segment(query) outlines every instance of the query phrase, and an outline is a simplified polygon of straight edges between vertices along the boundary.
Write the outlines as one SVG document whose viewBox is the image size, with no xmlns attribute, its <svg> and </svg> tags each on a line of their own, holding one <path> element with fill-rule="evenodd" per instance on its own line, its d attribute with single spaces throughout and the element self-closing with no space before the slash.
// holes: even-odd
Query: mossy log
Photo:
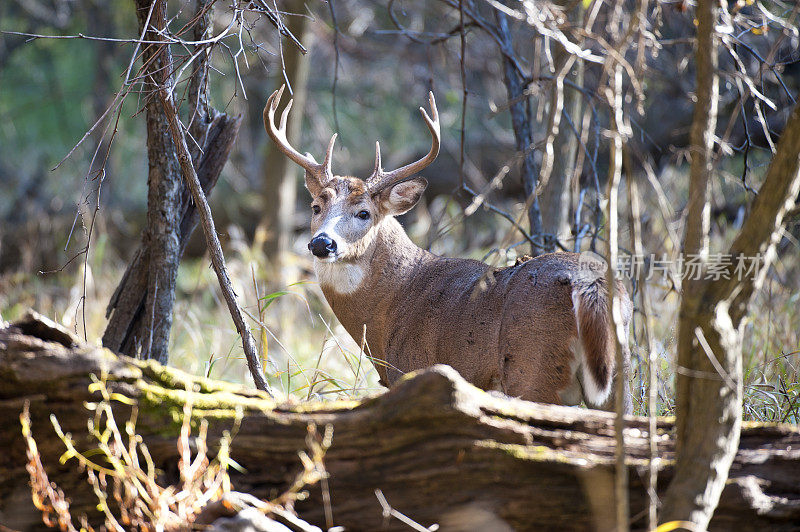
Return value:
<svg viewBox="0 0 800 532">
<path fill-rule="evenodd" d="M 193 416 L 207 418 L 212 442 L 233 426 L 238 408 L 243 417 L 232 443 L 232 456 L 247 472 L 232 475 L 236 489 L 263 498 L 276 496 L 293 480 L 301 467 L 297 452 L 305 448 L 308 424 L 333 427 L 333 442 L 325 457 L 334 523 L 350 530 L 409 530 L 399 520 L 386 521 L 374 490 L 380 489 L 392 507 L 425 526 L 438 522 L 443 530 L 610 530 L 614 516 L 612 498 L 614 447 L 613 414 L 598 411 L 543 405 L 496 396 L 474 388 L 449 367 L 439 366 L 409 375 L 384 394 L 356 401 L 280 405 L 259 391 L 192 376 L 157 364 L 123 357 L 101 348 L 88 346 L 39 316 L 32 314 L 0 331 L 0 524 L 16 529 L 33 530 L 44 527 L 31 503 L 19 417 L 25 401 L 29 401 L 34 434 L 47 472 L 71 499 L 74 514 L 92 513 L 97 500 L 73 461 L 58 464 L 64 449 L 48 418 L 51 412 L 79 444 L 87 445 L 85 402 L 96 398 L 89 390 L 92 374 L 107 380 L 109 389 L 135 399 L 140 407 L 137 428 L 166 477 L 176 472 L 176 439 L 187 394 L 192 392 Z M 737 457 L 711 527 L 720 530 L 800 530 L 800 431 L 795 425 L 745 424 Z M 631 511 L 634 528 L 643 528 L 647 500 L 645 486 L 648 450 L 647 419 L 633 417 L 626 420 Z M 672 474 L 672 421 L 658 420 L 659 490 L 667 486 Z M 303 519 L 325 527 L 322 487 L 316 484 L 296 509 Z M 119 419 L 127 419 L 129 406 L 119 403 Z"/>
</svg>

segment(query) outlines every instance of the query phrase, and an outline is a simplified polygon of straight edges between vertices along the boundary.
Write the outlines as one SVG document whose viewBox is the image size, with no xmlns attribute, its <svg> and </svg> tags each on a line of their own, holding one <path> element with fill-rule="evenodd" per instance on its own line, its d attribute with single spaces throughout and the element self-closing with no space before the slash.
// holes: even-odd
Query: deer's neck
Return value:
<svg viewBox="0 0 800 532">
<path fill-rule="evenodd" d="M 355 261 L 328 263 L 315 260 L 315 270 L 324 295 L 339 320 L 348 332 L 356 341 L 360 341 L 365 323 L 367 327 L 367 339 L 374 354 L 382 349 L 388 317 L 393 314 L 393 307 L 398 295 L 408 290 L 420 268 L 437 257 L 415 245 L 394 218 L 386 218 L 375 229 L 375 234 L 365 253 Z"/>
<path fill-rule="evenodd" d="M 315 270 L 320 284 L 327 299 L 348 299 L 352 298 L 362 300 L 377 289 L 383 294 L 407 284 L 409 280 L 421 263 L 435 258 L 435 256 L 421 249 L 412 242 L 398 222 L 393 218 L 386 218 L 376 227 L 365 252 L 356 260 L 328 263 L 315 259 Z"/>
</svg>

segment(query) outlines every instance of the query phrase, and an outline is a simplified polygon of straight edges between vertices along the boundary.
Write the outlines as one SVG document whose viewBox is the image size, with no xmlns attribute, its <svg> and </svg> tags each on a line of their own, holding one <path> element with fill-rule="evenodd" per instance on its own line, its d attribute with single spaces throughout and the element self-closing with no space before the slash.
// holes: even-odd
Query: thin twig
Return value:
<svg viewBox="0 0 800 532">
<path fill-rule="evenodd" d="M 170 128 L 185 182 L 197 207 L 203 229 L 213 268 L 218 278 L 220 287 L 238 332 L 241 337 L 248 366 L 256 387 L 270 395 L 272 391 L 264 376 L 264 372 L 260 361 L 252 334 L 246 324 L 232 287 L 219 240 L 216 233 L 211 211 L 191 161 L 191 157 L 182 128 L 179 123 L 176 110 L 172 101 L 170 88 L 161 85 L 158 90 Z"/>
<path fill-rule="evenodd" d="M 335 11 L 334 0 L 328 0 L 328 3 L 334 32 L 333 39 L 334 52 L 335 56 L 334 69 L 334 74 L 331 91 L 332 93 L 332 109 L 333 113 L 335 130 L 340 133 L 336 101 L 338 80 L 340 61 L 340 55 L 338 42 L 339 34 L 338 24 Z"/>
<path fill-rule="evenodd" d="M 459 59 L 462 90 L 462 107 L 460 127 L 460 148 L 459 171 L 459 180 L 460 186 L 463 190 L 465 183 L 464 169 L 465 153 L 465 129 L 466 113 L 468 93 L 465 61 L 466 63 L 466 39 L 464 25 L 464 11 L 463 0 L 459 0 L 459 24 L 460 46 L 460 55 Z"/>
<path fill-rule="evenodd" d="M 622 301 L 616 285 L 616 272 L 618 252 L 618 191 L 622 170 L 623 128 L 623 95 L 622 78 L 623 66 L 619 64 L 614 66 L 613 89 L 610 103 L 613 113 L 611 124 L 612 132 L 611 162 L 609 172 L 607 215 L 608 223 L 608 260 L 607 281 L 609 297 L 609 310 L 611 315 L 616 347 L 615 408 L 615 489 L 616 531 L 621 532 L 629 530 L 628 471 L 625 459 L 624 424 L 627 376 L 624 346 L 626 331 L 622 322 Z"/>
<path fill-rule="evenodd" d="M 648 352 L 647 362 L 648 366 L 648 398 L 647 405 L 649 450 L 648 463 L 648 530 L 655 530 L 658 524 L 657 517 L 658 502 L 657 485 L 658 468 L 659 460 L 657 442 L 657 425 L 658 355 L 653 334 L 654 327 L 644 268 L 639 267 L 636 272 L 638 283 L 642 317 Z M 644 248 L 642 242 L 642 230 L 640 197 L 637 178 L 629 174 L 627 181 L 630 206 L 631 236 L 634 255 L 640 257 L 644 256 Z"/>
<path fill-rule="evenodd" d="M 374 492 L 382 508 L 384 520 L 390 517 L 394 517 L 418 532 L 434 532 L 438 530 L 440 525 L 434 524 L 427 528 L 421 525 L 407 516 L 396 510 L 391 507 L 380 489 L 375 489 Z"/>
</svg>

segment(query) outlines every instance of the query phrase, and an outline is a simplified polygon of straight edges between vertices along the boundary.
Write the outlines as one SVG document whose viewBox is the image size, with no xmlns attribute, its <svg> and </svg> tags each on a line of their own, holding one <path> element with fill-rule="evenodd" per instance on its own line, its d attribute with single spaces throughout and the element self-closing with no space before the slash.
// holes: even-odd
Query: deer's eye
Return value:
<svg viewBox="0 0 800 532">
<path fill-rule="evenodd" d="M 370 213 L 365 210 L 361 210 L 363 211 L 359 211 L 356 215 L 356 217 L 362 220 L 368 220 L 370 217 Z"/>
<path fill-rule="evenodd" d="M 321 212 L 321 209 L 319 205 L 312 205 L 312 211 L 315 216 Z"/>
</svg>

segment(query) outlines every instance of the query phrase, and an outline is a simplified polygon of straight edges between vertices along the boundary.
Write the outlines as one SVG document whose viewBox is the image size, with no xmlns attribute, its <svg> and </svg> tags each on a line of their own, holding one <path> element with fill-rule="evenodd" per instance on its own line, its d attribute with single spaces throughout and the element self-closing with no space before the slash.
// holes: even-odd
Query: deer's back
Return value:
<svg viewBox="0 0 800 532">
<path fill-rule="evenodd" d="M 473 384 L 485 388 L 492 387 L 501 376 L 504 356 L 527 353 L 535 346 L 547 345 L 547 351 L 560 354 L 569 348 L 570 342 L 576 335 L 575 317 L 572 308 L 572 283 L 586 281 L 586 273 L 579 268 L 578 254 L 559 253 L 539 256 L 511 267 L 491 270 L 485 263 L 463 259 L 435 258 L 419 270 L 405 289 L 399 292 L 392 307 L 392 333 L 386 338 L 384 355 L 390 363 L 405 372 L 439 363 L 450 364 Z M 389 383 L 395 380 L 401 373 L 389 371 Z"/>
</svg>

